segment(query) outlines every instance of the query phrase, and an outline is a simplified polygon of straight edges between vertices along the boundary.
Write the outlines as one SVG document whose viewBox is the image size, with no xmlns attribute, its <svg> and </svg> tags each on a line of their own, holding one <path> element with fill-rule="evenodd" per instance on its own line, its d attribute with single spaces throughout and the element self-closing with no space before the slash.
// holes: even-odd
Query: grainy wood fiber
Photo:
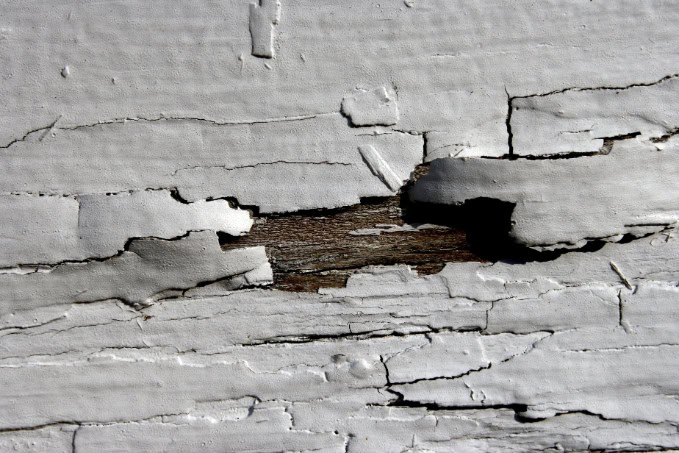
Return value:
<svg viewBox="0 0 679 453">
<path fill-rule="evenodd" d="M 322 287 L 343 287 L 349 275 L 364 266 L 403 264 L 411 265 L 420 275 L 429 275 L 440 271 L 446 262 L 471 261 L 481 260 L 480 254 L 471 250 L 464 227 L 464 210 L 437 205 L 428 210 L 413 204 L 408 200 L 408 191 L 412 184 L 407 184 L 398 195 L 392 197 L 363 199 L 361 204 L 346 208 L 257 217 L 251 230 L 247 235 L 235 238 L 227 235 L 221 235 L 223 250 L 230 250 L 250 246 L 265 246 L 274 272 L 274 288 L 291 291 L 315 291 Z M 362 229 L 374 229 L 379 225 L 391 225 L 402 226 L 407 223 L 412 225 L 427 224 L 433 227 L 412 231 L 383 232 L 379 234 L 355 234 Z M 429 165 L 421 165 L 413 172 L 413 182 L 428 171 Z"/>
</svg>

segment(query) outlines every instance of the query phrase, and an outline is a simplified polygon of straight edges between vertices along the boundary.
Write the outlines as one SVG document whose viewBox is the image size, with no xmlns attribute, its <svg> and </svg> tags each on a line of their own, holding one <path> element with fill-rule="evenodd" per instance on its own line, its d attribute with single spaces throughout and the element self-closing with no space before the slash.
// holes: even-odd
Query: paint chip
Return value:
<svg viewBox="0 0 679 453">
<path fill-rule="evenodd" d="M 389 189 L 395 192 L 399 190 L 402 185 L 402 181 L 391 168 L 388 164 L 373 146 L 369 145 L 359 146 L 359 152 L 373 174 L 379 178 Z"/>
<path fill-rule="evenodd" d="M 370 90 L 358 89 L 345 97 L 342 102 L 342 113 L 349 118 L 353 126 L 391 126 L 396 124 L 399 120 L 399 113 L 396 98 L 395 90 L 382 87 Z"/>
</svg>

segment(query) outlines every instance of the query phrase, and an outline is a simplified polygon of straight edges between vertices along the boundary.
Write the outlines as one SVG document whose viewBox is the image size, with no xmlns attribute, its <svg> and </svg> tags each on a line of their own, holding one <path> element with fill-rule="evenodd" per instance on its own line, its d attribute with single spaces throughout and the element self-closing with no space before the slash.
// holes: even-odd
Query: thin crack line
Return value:
<svg viewBox="0 0 679 453">
<path fill-rule="evenodd" d="M 192 234 L 196 233 L 211 232 L 216 232 L 208 229 L 193 229 L 187 231 L 180 235 L 171 237 L 147 236 L 128 237 L 122 249 L 119 249 L 115 254 L 99 257 L 89 257 L 81 259 L 71 259 L 63 260 L 51 263 L 20 263 L 12 267 L 0 268 L 0 275 L 15 275 L 24 276 L 42 273 L 49 273 L 60 267 L 70 265 L 78 265 L 89 264 L 95 262 L 106 262 L 121 256 L 126 252 L 133 253 L 130 249 L 134 242 L 149 240 L 172 242 L 181 240 L 187 238 Z M 35 268 L 33 272 L 19 273 L 9 272 L 20 268 Z"/>
<path fill-rule="evenodd" d="M 155 117 L 122 117 L 109 120 L 98 121 L 94 123 L 56 127 L 56 123 L 61 119 L 62 115 L 60 115 L 49 125 L 29 130 L 22 137 L 13 139 L 4 145 L 0 145 L 0 149 L 7 149 L 20 142 L 24 142 L 32 135 L 39 132 L 55 130 L 72 131 L 105 125 L 118 124 L 124 124 L 127 122 L 148 122 L 171 121 L 189 121 L 202 122 L 218 126 L 238 126 L 303 121 L 326 116 L 339 115 L 339 112 L 326 112 L 316 114 L 292 116 L 286 116 L 259 120 L 239 121 L 221 121 L 200 117 L 167 116 L 163 115 Z M 44 134 L 40 139 L 44 138 Z"/>
<path fill-rule="evenodd" d="M 411 381 L 391 382 L 390 385 L 397 386 L 413 385 L 420 382 L 431 381 L 437 381 L 454 380 L 487 370 L 492 368 L 495 363 L 496 365 L 508 362 L 518 357 L 525 356 L 534 350 L 538 344 L 553 336 L 553 332 L 549 331 L 535 331 L 530 334 L 543 333 L 548 334 L 528 345 L 526 349 L 515 354 L 495 362 L 489 360 L 487 365 L 483 365 L 477 368 L 470 369 L 463 373 L 451 376 L 442 376 L 419 378 Z M 387 362 L 383 363 L 387 368 Z"/>
<path fill-rule="evenodd" d="M 206 169 L 219 168 L 228 171 L 251 168 L 255 168 L 261 166 L 267 166 L 280 164 L 301 165 L 330 165 L 351 166 L 355 165 L 353 163 L 329 161 L 292 161 L 276 160 L 278 161 L 265 162 L 261 162 L 254 164 L 250 164 L 230 167 L 226 165 L 199 165 L 184 167 L 176 170 L 170 175 L 175 176 L 182 171 L 188 171 L 196 169 Z"/>
<path fill-rule="evenodd" d="M 644 82 L 636 83 L 624 86 L 611 86 L 589 87 L 570 87 L 554 90 L 549 92 L 534 94 L 514 96 L 510 95 L 506 87 L 504 88 L 508 99 L 508 111 L 505 119 L 508 138 L 508 155 L 509 159 L 517 157 L 514 154 L 512 125 L 511 124 L 513 109 L 513 102 L 518 99 L 528 99 L 538 97 L 547 97 L 553 95 L 569 92 L 607 91 L 622 91 L 634 88 L 654 86 L 679 77 L 679 73 L 675 73 L 663 77 L 655 81 L 649 82 Z M 674 134 L 670 133 L 667 139 Z M 666 139 L 664 135 L 661 139 Z M 599 152 L 595 154 L 603 154 Z"/>
<path fill-rule="evenodd" d="M 515 96 L 511 97 L 511 100 L 520 99 L 524 99 L 536 97 L 545 97 L 557 94 L 574 91 L 575 92 L 602 91 L 621 91 L 639 87 L 648 87 L 657 85 L 673 79 L 679 78 L 679 73 L 675 73 L 663 77 L 657 80 L 650 82 L 643 82 L 631 84 L 624 86 L 611 86 L 589 87 L 570 87 L 554 90 L 549 92 L 534 94 Z"/>
</svg>

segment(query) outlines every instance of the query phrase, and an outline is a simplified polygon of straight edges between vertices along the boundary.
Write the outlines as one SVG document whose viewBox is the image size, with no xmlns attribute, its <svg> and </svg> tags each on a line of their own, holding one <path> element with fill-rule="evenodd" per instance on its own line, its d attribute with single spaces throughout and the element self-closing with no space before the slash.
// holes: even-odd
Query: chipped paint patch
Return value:
<svg viewBox="0 0 679 453">
<path fill-rule="evenodd" d="M 279 24 L 281 13 L 281 2 L 278 0 L 257 0 L 257 3 L 251 3 L 249 7 L 249 26 L 252 43 L 251 55 L 269 59 L 274 57 L 274 27 Z"/>
<path fill-rule="evenodd" d="M 673 451 L 678 449 L 679 219 L 679 135 L 677 58 L 679 10 L 672 1 L 472 0 L 319 1 L 315 0 L 127 0 L 110 2 L 3 2 L 0 29 L 0 160 L 0 450 L 78 453 L 117 451 L 171 452 L 212 451 L 364 453 L 528 451 Z"/>
<path fill-rule="evenodd" d="M 399 120 L 399 115 L 396 91 L 392 88 L 381 87 L 370 90 L 359 89 L 348 95 L 342 101 L 341 109 L 343 113 L 349 120 L 353 126 L 392 126 L 397 124 Z"/>
</svg>

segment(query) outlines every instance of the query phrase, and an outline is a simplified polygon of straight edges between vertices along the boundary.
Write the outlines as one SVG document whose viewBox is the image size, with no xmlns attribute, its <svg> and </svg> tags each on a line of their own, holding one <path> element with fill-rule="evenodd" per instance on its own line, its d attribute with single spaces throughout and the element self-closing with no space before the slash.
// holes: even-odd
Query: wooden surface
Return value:
<svg viewBox="0 0 679 453">
<path fill-rule="evenodd" d="M 274 270 L 274 288 L 291 291 L 315 291 L 321 287 L 343 287 L 348 277 L 356 270 L 366 266 L 375 265 L 409 264 L 422 276 L 440 271 L 446 262 L 483 260 L 479 254 L 473 251 L 466 238 L 464 210 L 447 207 L 437 207 L 433 210 L 414 205 L 408 199 L 409 183 L 398 195 L 388 198 L 363 199 L 361 204 L 344 209 L 311 211 L 284 215 L 259 216 L 249 234 L 241 237 L 221 236 L 223 249 L 228 250 L 249 246 L 259 246 L 264 245 Z M 361 235 L 354 232 L 363 229 L 372 229 L 379 225 L 429 224 L 438 226 L 417 231 L 383 232 L 378 235 Z M 428 166 L 424 165 L 417 168 L 413 175 L 413 181 L 428 171 Z"/>
</svg>

